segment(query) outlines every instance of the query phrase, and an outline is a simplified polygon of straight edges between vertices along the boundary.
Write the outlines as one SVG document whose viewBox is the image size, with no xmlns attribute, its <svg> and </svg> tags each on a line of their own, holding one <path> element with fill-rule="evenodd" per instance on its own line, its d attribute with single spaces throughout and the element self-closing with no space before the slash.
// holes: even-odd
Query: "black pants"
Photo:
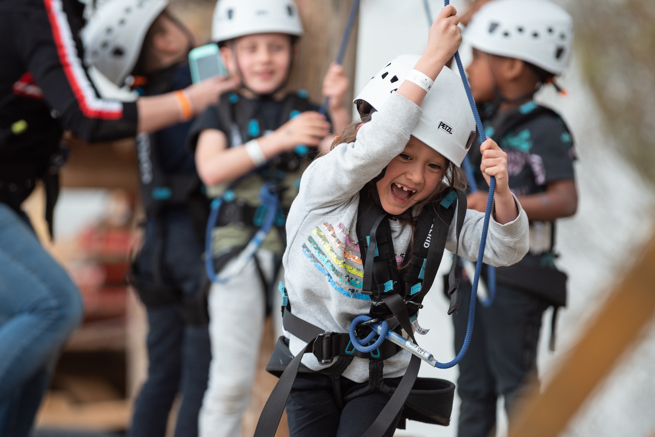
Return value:
<svg viewBox="0 0 655 437">
<path fill-rule="evenodd" d="M 330 377 L 319 373 L 311 374 L 299 373 L 295 381 L 286 406 L 290 437 L 361 437 L 377 417 L 391 397 L 378 391 L 372 392 L 349 401 L 341 411 L 335 401 Z M 365 383 L 356 383 L 342 376 L 341 381 L 341 389 L 344 396 L 369 385 Z M 382 437 L 392 437 L 397 424 L 400 418 L 400 414 L 389 428 Z M 400 381 L 401 378 L 391 378 L 384 381 Z"/>
<path fill-rule="evenodd" d="M 181 316 L 178 306 L 172 304 L 160 306 L 146 306 L 149 325 L 147 344 L 149 362 L 147 379 L 142 387 L 135 403 L 133 416 L 128 436 L 141 437 L 162 437 L 166 434 L 169 413 L 177 396 L 181 394 L 181 402 L 177 416 L 175 437 L 194 437 L 198 435 L 198 417 L 207 385 L 211 352 L 208 326 L 191 324 Z M 201 277 L 204 267 L 201 260 L 202 248 L 196 238 L 190 216 L 185 209 L 169 211 L 165 216 L 165 235 L 160 235 L 156 223 L 150 219 L 146 225 L 145 242 L 138 259 L 139 270 L 143 280 L 149 283 L 155 283 L 155 264 L 159 257 L 158 248 L 162 240 L 166 242 L 161 255 L 161 280 L 167 286 L 176 288 L 184 299 L 194 299 L 201 293 Z"/>
<path fill-rule="evenodd" d="M 496 425 L 496 409 L 498 396 L 503 396 L 506 410 L 509 415 L 521 398 L 526 389 L 538 386 L 536 362 L 537 350 L 543 313 L 548 305 L 545 301 L 521 291 L 496 285 L 496 298 L 491 306 L 486 308 L 479 304 L 476 307 L 474 328 L 468 352 L 459 365 L 458 393 L 461 399 L 460 412 L 458 424 L 458 437 L 488 437 Z M 461 279 L 460 286 L 462 304 L 457 314 L 453 316 L 455 331 L 455 347 L 458 352 L 464 341 L 468 319 L 471 284 L 465 279 Z"/>
</svg>

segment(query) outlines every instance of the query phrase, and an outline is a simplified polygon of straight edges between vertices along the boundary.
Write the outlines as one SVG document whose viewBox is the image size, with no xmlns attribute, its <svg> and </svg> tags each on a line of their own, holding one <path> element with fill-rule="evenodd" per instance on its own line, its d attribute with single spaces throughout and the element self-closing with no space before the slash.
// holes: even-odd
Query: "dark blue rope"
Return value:
<svg viewBox="0 0 655 437">
<path fill-rule="evenodd" d="M 470 344 L 473 329 L 478 285 L 483 263 L 484 252 L 488 230 L 496 182 L 495 177 L 491 177 L 490 180 L 489 194 L 485 214 L 479 251 L 470 300 L 467 329 L 464 342 L 457 356 L 450 363 L 438 363 L 434 366 L 442 369 L 450 368 L 459 363 L 466 353 Z M 481 143 L 485 141 L 486 137 L 484 129 L 472 95 L 460 57 L 458 52 L 455 52 L 455 59 L 476 123 Z M 444 0 L 445 6 L 449 5 L 449 0 Z"/>
<path fill-rule="evenodd" d="M 351 8 L 346 26 L 344 30 L 336 60 L 335 59 L 336 64 L 341 65 L 343 61 L 352 29 L 354 26 L 355 18 L 357 14 L 359 8 L 360 0 L 354 0 Z M 325 98 L 325 99 L 318 112 L 322 114 L 326 114 L 329 103 L 329 97 Z"/>
<path fill-rule="evenodd" d="M 368 336 L 363 339 L 359 339 L 356 334 L 356 328 L 359 323 L 370 320 L 371 317 L 364 315 L 360 315 L 351 322 L 349 329 L 349 337 L 354 348 L 363 353 L 370 353 L 379 347 L 385 339 L 388 331 L 388 323 L 385 321 L 380 322 L 381 332 L 377 340 L 372 345 L 366 346 L 378 333 L 375 327 L 372 327 L 372 331 Z"/>
<path fill-rule="evenodd" d="M 213 232 L 218 216 L 222 202 L 222 197 L 217 197 L 212 201 L 210 214 L 207 223 L 205 234 L 205 250 L 204 257 L 206 274 L 211 281 L 215 283 L 223 283 L 227 281 L 221 281 L 217 276 L 214 268 L 213 259 Z"/>
</svg>

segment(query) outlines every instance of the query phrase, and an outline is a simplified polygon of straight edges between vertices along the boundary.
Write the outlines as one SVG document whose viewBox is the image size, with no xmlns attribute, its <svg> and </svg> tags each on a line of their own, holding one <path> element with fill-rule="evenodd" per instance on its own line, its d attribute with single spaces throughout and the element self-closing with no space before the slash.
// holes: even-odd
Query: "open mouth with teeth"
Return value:
<svg viewBox="0 0 655 437">
<path fill-rule="evenodd" d="M 413 190 L 406 187 L 397 183 L 391 183 L 391 192 L 393 196 L 401 200 L 405 201 L 411 198 L 416 192 L 416 190 Z"/>
</svg>

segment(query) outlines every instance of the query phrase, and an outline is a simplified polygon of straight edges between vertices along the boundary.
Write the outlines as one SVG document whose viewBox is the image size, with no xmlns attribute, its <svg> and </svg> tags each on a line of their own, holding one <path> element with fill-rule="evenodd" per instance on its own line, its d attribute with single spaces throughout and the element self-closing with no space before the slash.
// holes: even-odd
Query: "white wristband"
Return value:
<svg viewBox="0 0 655 437">
<path fill-rule="evenodd" d="M 415 84 L 420 87 L 428 93 L 435 82 L 431 79 L 425 74 L 415 69 L 411 69 L 408 73 L 405 80 L 409 81 Z"/>
<path fill-rule="evenodd" d="M 254 139 L 249 141 L 245 144 L 245 148 L 249 156 L 257 168 L 268 161 L 267 160 L 257 140 Z"/>
</svg>

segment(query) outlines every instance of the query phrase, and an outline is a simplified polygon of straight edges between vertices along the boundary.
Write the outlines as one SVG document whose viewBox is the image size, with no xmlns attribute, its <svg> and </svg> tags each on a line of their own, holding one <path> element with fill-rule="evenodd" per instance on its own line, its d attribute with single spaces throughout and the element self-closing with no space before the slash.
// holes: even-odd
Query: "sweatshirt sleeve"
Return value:
<svg viewBox="0 0 655 437">
<path fill-rule="evenodd" d="M 490 219 L 483 261 L 486 264 L 498 267 L 512 265 L 520 261 L 529 250 L 529 239 L 528 218 L 515 196 L 514 199 L 519 213 L 516 219 L 511 222 L 501 225 L 494 220 L 493 215 Z M 474 210 L 467 210 L 459 241 L 459 256 L 472 261 L 477 261 L 485 214 Z M 457 246 L 456 231 L 457 212 L 451 223 L 446 248 L 454 253 Z"/>
<path fill-rule="evenodd" d="M 422 112 L 421 108 L 395 91 L 380 110 L 373 114 L 371 121 L 361 126 L 355 142 L 341 144 L 325 155 L 315 160 L 302 175 L 299 196 L 305 207 L 314 210 L 325 208 L 329 209 L 334 205 L 342 204 L 362 189 L 369 181 L 378 176 L 394 157 L 401 153 L 409 140 L 410 135 Z"/>
</svg>

